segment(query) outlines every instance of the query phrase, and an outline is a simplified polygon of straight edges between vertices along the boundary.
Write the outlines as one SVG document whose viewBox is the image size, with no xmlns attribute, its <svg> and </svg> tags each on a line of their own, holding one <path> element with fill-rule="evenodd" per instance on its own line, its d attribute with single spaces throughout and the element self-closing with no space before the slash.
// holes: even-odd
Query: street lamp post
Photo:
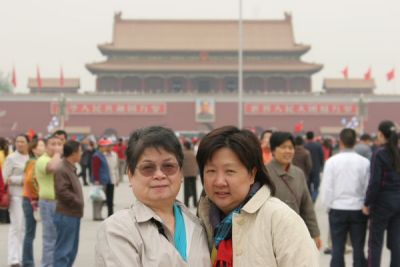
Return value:
<svg viewBox="0 0 400 267">
<path fill-rule="evenodd" d="M 243 31 L 242 10 L 242 0 L 239 0 L 239 14 L 238 29 L 239 27 L 238 46 L 238 125 L 239 129 L 243 129 Z"/>
</svg>

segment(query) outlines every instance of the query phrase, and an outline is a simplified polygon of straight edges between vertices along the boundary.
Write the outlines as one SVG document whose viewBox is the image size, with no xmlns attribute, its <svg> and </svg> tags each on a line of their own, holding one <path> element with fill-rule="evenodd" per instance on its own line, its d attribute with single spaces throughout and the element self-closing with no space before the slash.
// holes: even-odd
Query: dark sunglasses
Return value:
<svg viewBox="0 0 400 267">
<path fill-rule="evenodd" d="M 136 169 L 138 169 L 141 175 L 148 177 L 154 176 L 156 172 L 158 167 L 156 164 L 152 163 L 144 163 L 137 166 Z M 161 172 L 168 176 L 172 176 L 172 175 L 176 174 L 179 169 L 179 165 L 176 163 L 164 163 L 159 167 L 161 171 Z"/>
</svg>

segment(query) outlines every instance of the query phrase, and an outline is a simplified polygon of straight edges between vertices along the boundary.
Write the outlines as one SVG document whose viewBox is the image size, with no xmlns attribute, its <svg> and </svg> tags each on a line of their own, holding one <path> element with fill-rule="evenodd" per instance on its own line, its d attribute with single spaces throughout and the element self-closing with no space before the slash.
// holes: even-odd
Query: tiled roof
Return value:
<svg viewBox="0 0 400 267">
<path fill-rule="evenodd" d="M 42 88 L 61 88 L 66 89 L 70 88 L 73 89 L 80 88 L 80 79 L 78 78 L 65 78 L 64 80 L 64 84 L 63 88 L 60 84 L 60 79 L 58 78 L 42 78 Z M 28 88 L 38 88 L 37 78 L 29 78 L 28 81 Z"/>
<path fill-rule="evenodd" d="M 238 51 L 238 21 L 234 20 L 126 20 L 121 18 L 121 13 L 115 14 L 113 37 L 113 41 L 108 44 L 99 45 L 99 49 L 103 51 Z M 296 44 L 293 32 L 291 15 L 285 14 L 285 19 L 281 20 L 247 20 L 243 22 L 243 49 L 249 51 L 306 51 L 311 47 L 300 44 Z"/>
<path fill-rule="evenodd" d="M 325 79 L 323 85 L 324 89 L 328 89 L 326 90 L 333 89 L 352 89 L 369 90 L 374 89 L 376 88 L 375 81 L 374 79 L 367 80 L 363 79 L 358 79 L 353 78 L 349 79 Z"/>
</svg>

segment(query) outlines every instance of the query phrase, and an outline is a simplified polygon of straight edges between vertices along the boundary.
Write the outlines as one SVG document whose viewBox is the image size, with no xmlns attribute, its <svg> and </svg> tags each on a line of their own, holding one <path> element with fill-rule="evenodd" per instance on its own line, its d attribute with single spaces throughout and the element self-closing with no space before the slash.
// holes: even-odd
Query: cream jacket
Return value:
<svg viewBox="0 0 400 267">
<path fill-rule="evenodd" d="M 158 221 L 159 225 L 163 225 L 159 216 L 152 210 L 136 199 L 131 208 L 119 211 L 102 223 L 98 232 L 96 245 L 95 249 L 96 253 L 96 266 L 121 267 L 132 267 L 136 266 L 151 267 L 182 267 L 186 266 L 195 267 L 209 267 L 211 264 L 207 243 L 206 234 L 198 219 L 185 207 L 179 202 L 176 203 L 181 207 L 185 223 L 188 248 L 187 250 L 188 262 L 185 262 L 175 248 L 173 242 L 173 237 L 164 225 L 163 227 L 166 237 L 160 233 L 154 220 Z"/>
<path fill-rule="evenodd" d="M 313 267 L 319 266 L 319 255 L 316 247 L 303 221 L 294 211 L 281 201 L 271 196 L 270 191 L 267 186 L 263 186 L 259 190 L 248 202 L 242 209 L 240 214 L 234 215 L 232 225 L 233 261 L 233 266 L 238 267 Z M 209 221 L 209 213 L 210 203 L 207 197 L 200 200 L 198 212 L 200 219 L 204 222 L 208 236 L 209 246 L 211 248 L 213 241 L 213 230 Z"/>
</svg>

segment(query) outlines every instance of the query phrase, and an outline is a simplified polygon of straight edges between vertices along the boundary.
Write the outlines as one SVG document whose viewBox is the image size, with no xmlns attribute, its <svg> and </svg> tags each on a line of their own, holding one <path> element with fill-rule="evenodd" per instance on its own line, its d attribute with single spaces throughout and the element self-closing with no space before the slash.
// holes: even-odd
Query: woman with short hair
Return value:
<svg viewBox="0 0 400 267">
<path fill-rule="evenodd" d="M 205 232 L 197 218 L 180 202 L 176 200 L 183 178 L 182 168 L 183 160 L 183 152 L 179 141 L 172 130 L 161 127 L 148 127 L 134 132 L 129 139 L 126 155 L 129 181 L 136 199 L 131 207 L 117 212 L 103 222 L 98 232 L 96 247 L 96 266 L 186 266 L 197 267 L 210 266 L 210 261 Z"/>
<path fill-rule="evenodd" d="M 320 232 L 313 203 L 307 186 L 306 179 L 303 171 L 292 163 L 295 151 L 295 143 L 292 134 L 288 132 L 274 132 L 270 139 L 270 145 L 273 159 L 266 167 L 271 178 L 276 187 L 275 197 L 286 203 L 291 208 L 303 219 L 307 227 L 312 238 L 313 238 L 318 249 L 322 247 L 322 242 L 320 238 Z"/>
<path fill-rule="evenodd" d="M 197 154 L 197 159 L 206 194 L 206 196 L 200 200 L 198 213 L 206 228 L 213 266 L 244 266 L 309 267 L 318 266 L 318 252 L 312 240 L 302 219 L 291 209 L 278 199 L 273 197 L 275 188 L 264 166 L 260 144 L 256 136 L 248 130 L 241 130 L 232 126 L 226 126 L 212 131 L 202 139 Z"/>
</svg>

